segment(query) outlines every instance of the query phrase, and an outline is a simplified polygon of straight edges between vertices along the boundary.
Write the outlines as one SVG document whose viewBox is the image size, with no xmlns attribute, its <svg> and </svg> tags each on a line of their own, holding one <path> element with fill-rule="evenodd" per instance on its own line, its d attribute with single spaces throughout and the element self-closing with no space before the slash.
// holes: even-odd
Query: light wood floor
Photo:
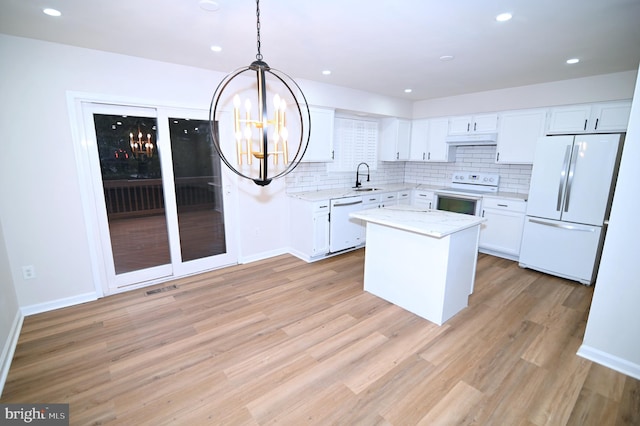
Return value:
<svg viewBox="0 0 640 426">
<path fill-rule="evenodd" d="M 440 327 L 362 291 L 363 254 L 362 250 L 309 264 L 287 255 L 259 262 L 227 268 L 154 287 L 111 296 L 98 301 L 26 318 L 1 402 L 31 402 L 70 403 L 71 424 L 158 425 L 262 425 L 266 424 L 407 425 L 640 425 L 640 382 L 576 356 L 583 334 L 593 289 L 518 267 L 516 263 L 480 254 L 475 292 L 470 299 L 470 306 Z M 164 289 L 148 295 L 151 289 Z"/>
</svg>

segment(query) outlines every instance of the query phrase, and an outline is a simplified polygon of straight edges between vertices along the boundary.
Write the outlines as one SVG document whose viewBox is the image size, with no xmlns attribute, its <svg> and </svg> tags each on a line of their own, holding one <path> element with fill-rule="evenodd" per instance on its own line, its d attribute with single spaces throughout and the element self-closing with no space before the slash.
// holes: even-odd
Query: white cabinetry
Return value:
<svg viewBox="0 0 640 426">
<path fill-rule="evenodd" d="M 329 252 L 329 238 L 330 224 L 329 220 L 330 206 L 329 200 L 317 201 L 308 201 L 295 198 L 290 198 L 290 218 L 291 238 L 290 243 L 293 254 L 307 261 L 312 260 L 317 257 L 321 257 Z"/>
<path fill-rule="evenodd" d="M 410 120 L 394 118 L 381 119 L 380 157 L 382 161 L 406 161 L 409 159 L 411 124 Z"/>
<path fill-rule="evenodd" d="M 398 192 L 397 197 L 397 203 L 400 204 L 406 205 L 410 205 L 412 200 L 411 197 L 411 191 L 409 190 L 405 190 L 407 191 L 402 191 Z"/>
<path fill-rule="evenodd" d="M 549 134 L 565 134 L 586 133 L 609 132 L 626 132 L 631 106 L 631 101 L 620 101 L 618 102 L 610 102 L 590 104 L 575 105 L 558 107 L 551 108 L 547 132 Z"/>
<path fill-rule="evenodd" d="M 484 114 L 450 117 L 449 122 L 448 135 L 462 135 L 478 133 L 493 133 L 497 131 L 498 125 L 498 113 L 491 113 L 489 114 Z"/>
<path fill-rule="evenodd" d="M 393 192 L 391 193 L 384 193 L 380 195 L 380 206 L 383 207 L 394 205 L 398 204 L 397 192 Z"/>
<path fill-rule="evenodd" d="M 529 110 L 521 110 L 509 111 L 501 113 L 499 123 L 496 156 L 496 163 L 515 164 L 532 164 L 537 140 L 545 135 L 545 130 L 546 120 L 548 109 L 531 109 Z"/>
<path fill-rule="evenodd" d="M 303 162 L 328 162 L 333 161 L 333 147 L 334 127 L 335 111 L 332 109 L 309 106 L 309 110 L 311 117 L 311 132 L 308 147 L 302 159 Z"/>
<path fill-rule="evenodd" d="M 362 197 L 363 205 L 362 209 L 364 210 L 376 208 L 380 207 L 381 194 L 370 194 Z M 356 219 L 361 223 L 362 229 L 362 235 L 361 240 L 364 244 L 366 241 L 366 222 L 359 219 Z"/>
<path fill-rule="evenodd" d="M 362 197 L 363 205 L 363 210 L 366 209 L 376 208 L 380 207 L 380 194 L 376 193 L 377 194 L 373 194 L 367 195 Z"/>
<path fill-rule="evenodd" d="M 454 147 L 446 143 L 446 139 L 449 129 L 449 121 L 446 117 L 436 119 L 423 119 L 412 121 L 410 151 L 409 160 L 414 161 L 443 162 L 454 161 Z"/>
<path fill-rule="evenodd" d="M 590 120 L 593 125 L 596 132 L 626 132 L 628 124 L 631 108 L 631 101 L 626 102 L 597 103 L 592 105 L 591 117 Z"/>
<path fill-rule="evenodd" d="M 522 237 L 525 219 L 526 205 L 526 201 L 506 198 L 490 198 L 486 197 L 483 199 L 482 212 L 482 216 L 488 220 L 481 225 L 479 244 L 479 251 L 490 254 L 513 260 L 517 260 L 519 256 Z"/>
<path fill-rule="evenodd" d="M 363 206 L 362 209 L 367 209 L 376 208 L 399 204 L 399 194 L 404 194 L 403 198 L 406 199 L 410 198 L 410 191 L 406 191 L 402 192 L 377 192 L 373 194 L 366 195 L 362 197 Z"/>
<path fill-rule="evenodd" d="M 430 209 L 434 208 L 433 204 L 434 196 L 434 192 L 426 190 L 416 190 L 418 189 L 412 191 L 412 200 L 411 204 L 426 209 Z"/>
</svg>

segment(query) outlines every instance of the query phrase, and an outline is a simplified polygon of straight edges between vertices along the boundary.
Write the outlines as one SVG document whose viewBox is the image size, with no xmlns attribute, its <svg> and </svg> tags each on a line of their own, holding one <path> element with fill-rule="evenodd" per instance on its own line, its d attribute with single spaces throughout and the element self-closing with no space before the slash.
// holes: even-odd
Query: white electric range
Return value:
<svg viewBox="0 0 640 426">
<path fill-rule="evenodd" d="M 498 191 L 499 179 L 499 174 L 460 171 L 453 174 L 450 186 L 435 191 L 435 203 L 436 209 L 441 210 L 472 215 L 481 216 L 482 208 L 482 195 L 489 193 L 494 193 Z"/>
</svg>

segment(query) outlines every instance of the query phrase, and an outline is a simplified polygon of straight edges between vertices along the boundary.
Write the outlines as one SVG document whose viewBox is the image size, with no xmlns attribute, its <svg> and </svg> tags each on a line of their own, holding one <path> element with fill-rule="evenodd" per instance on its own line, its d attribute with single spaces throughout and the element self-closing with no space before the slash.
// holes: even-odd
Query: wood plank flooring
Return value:
<svg viewBox="0 0 640 426">
<path fill-rule="evenodd" d="M 319 425 L 640 425 L 640 382 L 575 355 L 582 340 L 593 289 L 533 271 L 520 269 L 515 262 L 480 254 L 476 283 L 469 307 L 440 327 L 362 291 L 364 250 L 360 250 L 311 264 L 287 255 L 245 265 L 231 267 L 109 297 L 97 301 L 26 318 L 0 403 L 70 403 L 70 424 L 157 425 Z"/>
</svg>

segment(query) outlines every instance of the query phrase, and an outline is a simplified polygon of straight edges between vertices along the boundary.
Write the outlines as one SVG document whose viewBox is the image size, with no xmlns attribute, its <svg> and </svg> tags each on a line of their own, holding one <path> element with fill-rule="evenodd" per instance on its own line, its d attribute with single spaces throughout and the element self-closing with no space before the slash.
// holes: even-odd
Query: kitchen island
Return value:
<svg viewBox="0 0 640 426">
<path fill-rule="evenodd" d="M 398 205 L 355 212 L 350 216 L 366 222 L 366 234 L 364 290 L 399 306 L 436 324 L 441 325 L 467 306 L 469 296 L 473 291 L 477 258 L 480 225 L 485 218 L 436 210 L 428 210 L 408 205 Z"/>
</svg>

